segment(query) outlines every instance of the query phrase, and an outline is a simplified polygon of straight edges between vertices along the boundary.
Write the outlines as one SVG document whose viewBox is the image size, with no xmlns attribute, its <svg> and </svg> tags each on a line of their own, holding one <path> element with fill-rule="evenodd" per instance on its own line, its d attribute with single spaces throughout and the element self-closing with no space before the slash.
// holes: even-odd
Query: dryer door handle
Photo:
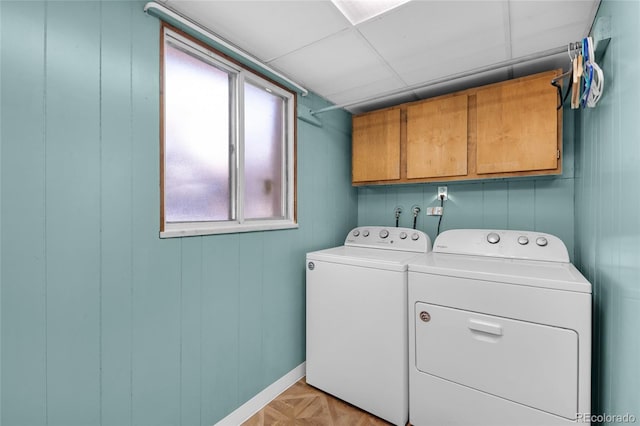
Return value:
<svg viewBox="0 0 640 426">
<path fill-rule="evenodd" d="M 468 324 L 468 328 L 473 331 L 481 332 L 494 335 L 501 336 L 503 333 L 501 325 L 493 323 L 478 320 L 474 319 L 469 319 Z"/>
</svg>

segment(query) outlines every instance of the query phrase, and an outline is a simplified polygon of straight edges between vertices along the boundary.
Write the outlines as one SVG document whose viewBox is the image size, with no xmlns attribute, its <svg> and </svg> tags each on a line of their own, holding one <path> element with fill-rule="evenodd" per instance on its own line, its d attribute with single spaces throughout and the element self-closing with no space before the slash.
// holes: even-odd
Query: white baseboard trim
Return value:
<svg viewBox="0 0 640 426">
<path fill-rule="evenodd" d="M 283 392 L 305 376 L 306 372 L 306 362 L 304 362 L 270 385 L 251 399 L 214 425 L 215 426 L 239 426 Z"/>
</svg>

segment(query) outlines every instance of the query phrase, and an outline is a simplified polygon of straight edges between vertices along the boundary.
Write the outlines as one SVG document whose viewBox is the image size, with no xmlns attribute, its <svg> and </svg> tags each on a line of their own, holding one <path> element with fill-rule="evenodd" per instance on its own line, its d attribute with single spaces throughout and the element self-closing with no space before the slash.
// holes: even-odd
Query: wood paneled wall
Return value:
<svg viewBox="0 0 640 426">
<path fill-rule="evenodd" d="M 640 326 L 640 167 L 640 126 L 637 103 L 640 90 L 636 70 L 640 62 L 640 26 L 640 3 L 605 0 L 601 3 L 596 19 L 596 28 L 599 18 L 610 19 L 611 42 L 600 64 L 606 77 L 604 93 L 596 108 L 580 111 L 579 136 L 576 141 L 576 265 L 593 285 L 593 398 L 592 413 L 630 415 L 640 420 L 640 334 L 638 330 Z M 620 424 L 614 420 L 602 424 Z"/>
<path fill-rule="evenodd" d="M 502 180 L 467 183 L 442 183 L 377 187 L 360 187 L 358 191 L 358 226 L 372 225 L 395 226 L 394 210 L 396 206 L 403 206 L 403 211 L 400 221 L 400 226 L 411 227 L 413 223 L 411 208 L 414 204 L 422 208 L 417 221 L 417 228 L 427 233 L 434 242 L 439 216 L 426 216 L 426 208 L 440 205 L 437 195 L 438 186 L 448 186 L 449 199 L 444 202 L 444 214 L 441 225 L 441 232 L 448 229 L 477 228 L 531 230 L 555 234 L 566 244 L 571 256 L 573 256 L 574 237 L 573 178 L 542 178 L 525 180 Z"/>
<path fill-rule="evenodd" d="M 4 1 L 0 2 L 1 154 L 1 275 L 2 425 L 211 425 L 304 360 L 304 255 L 308 251 L 339 244 L 356 222 L 357 196 L 350 184 L 350 115 L 340 111 L 323 114 L 321 128 L 298 121 L 298 229 L 293 230 L 159 240 L 159 20 L 143 14 L 144 1 Z M 299 101 L 311 108 L 325 107 L 328 103 L 313 95 Z"/>
</svg>

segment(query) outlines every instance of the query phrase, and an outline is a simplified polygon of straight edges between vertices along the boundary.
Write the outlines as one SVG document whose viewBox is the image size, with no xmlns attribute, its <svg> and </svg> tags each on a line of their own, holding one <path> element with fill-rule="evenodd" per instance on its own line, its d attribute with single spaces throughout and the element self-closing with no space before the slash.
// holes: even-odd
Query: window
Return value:
<svg viewBox="0 0 640 426">
<path fill-rule="evenodd" d="M 294 123 L 295 95 L 200 44 L 166 27 L 163 32 L 162 144 L 161 211 L 161 237 L 168 237 L 291 228 L 295 226 Z"/>
</svg>

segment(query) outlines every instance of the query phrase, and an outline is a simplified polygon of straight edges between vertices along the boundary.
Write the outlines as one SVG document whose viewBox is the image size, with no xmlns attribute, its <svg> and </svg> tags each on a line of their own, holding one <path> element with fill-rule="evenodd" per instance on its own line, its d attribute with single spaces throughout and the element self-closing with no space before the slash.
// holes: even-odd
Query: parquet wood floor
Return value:
<svg viewBox="0 0 640 426">
<path fill-rule="evenodd" d="M 265 407 L 245 422 L 241 426 L 301 426 L 305 425 L 320 426 L 386 426 L 391 424 L 362 410 L 306 384 L 305 378 L 302 378 Z"/>
</svg>

